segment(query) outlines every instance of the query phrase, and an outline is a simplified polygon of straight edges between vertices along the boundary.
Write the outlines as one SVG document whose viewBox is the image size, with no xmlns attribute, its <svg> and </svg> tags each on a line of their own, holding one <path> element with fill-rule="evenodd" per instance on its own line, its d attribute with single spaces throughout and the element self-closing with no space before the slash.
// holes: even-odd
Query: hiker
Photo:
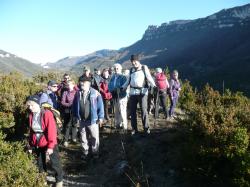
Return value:
<svg viewBox="0 0 250 187">
<path fill-rule="evenodd" d="M 86 158 L 89 154 L 89 147 L 94 157 L 97 158 L 99 154 L 99 125 L 101 125 L 103 121 L 104 117 L 104 110 L 102 98 L 100 93 L 96 90 L 90 87 L 91 85 L 91 79 L 87 77 L 81 77 L 79 81 L 80 90 L 77 91 L 73 102 L 73 117 L 74 117 L 79 120 L 80 125 L 81 145 L 83 149 L 83 157 Z"/>
<path fill-rule="evenodd" d="M 123 85 L 123 89 L 126 89 L 129 84 L 130 86 L 130 93 L 131 115 L 132 135 L 138 133 L 137 122 L 137 117 L 136 113 L 137 107 L 137 103 L 139 103 L 141 110 L 141 117 L 144 130 L 145 133 L 150 134 L 150 130 L 149 123 L 147 108 L 147 101 L 148 89 L 149 83 L 152 87 L 156 86 L 147 66 L 140 63 L 138 55 L 131 55 L 131 56 L 130 60 L 133 66 L 130 70 L 130 73 L 129 78 L 125 84 Z"/>
<path fill-rule="evenodd" d="M 50 80 L 48 83 L 47 91 L 42 93 L 40 99 L 40 105 L 42 105 L 44 103 L 48 103 L 54 108 L 58 110 L 59 108 L 58 98 L 57 94 L 58 86 L 57 82 L 53 80 Z"/>
<path fill-rule="evenodd" d="M 154 116 L 157 118 L 159 117 L 159 103 L 162 106 L 164 114 L 166 119 L 168 118 L 168 114 L 166 101 L 167 95 L 167 91 L 169 88 L 169 83 L 166 76 L 165 75 L 161 68 L 156 68 L 155 78 L 155 82 L 157 87 L 156 93 L 156 97 L 159 97 L 154 100 L 158 103 L 155 103 L 155 108 L 156 112 L 154 113 L 158 116 Z"/>
<path fill-rule="evenodd" d="M 87 77 L 88 78 L 91 80 L 91 84 L 92 82 L 92 75 L 89 67 L 87 66 L 83 66 L 83 74 L 79 77 L 79 81 L 80 83 L 80 79 L 83 78 Z"/>
<path fill-rule="evenodd" d="M 77 90 L 75 87 L 75 83 L 73 80 L 69 80 L 67 84 L 67 92 L 66 90 L 63 94 L 61 103 L 62 107 L 64 123 L 63 128 L 64 126 L 64 131 L 65 135 L 64 144 L 65 147 L 68 147 L 68 142 L 70 135 L 70 131 L 72 134 L 72 140 L 75 144 L 77 140 L 77 127 L 72 115 L 72 106 L 75 95 Z"/>
<path fill-rule="evenodd" d="M 127 77 L 122 74 L 122 66 L 119 64 L 117 63 L 113 65 L 115 71 L 109 83 L 108 88 L 109 90 L 112 94 L 112 96 L 114 107 L 115 127 L 119 129 L 120 128 L 124 128 L 122 129 L 127 130 L 127 103 L 128 99 L 127 96 L 126 89 L 122 89 L 123 84 L 127 81 Z"/>
<path fill-rule="evenodd" d="M 61 82 L 58 86 L 58 88 L 57 93 L 59 97 L 59 101 L 61 101 L 64 91 L 67 91 L 68 90 L 67 85 L 69 80 L 70 81 L 71 79 L 69 75 L 70 74 L 65 73 L 63 76 L 63 80 Z"/>
<path fill-rule="evenodd" d="M 47 172 L 46 161 L 50 160 L 52 168 L 55 172 L 56 183 L 56 187 L 61 187 L 63 182 L 63 174 L 62 167 L 60 162 L 59 153 L 57 142 L 57 130 L 55 120 L 53 114 L 50 110 L 42 109 L 39 102 L 40 98 L 38 95 L 31 95 L 26 100 L 26 104 L 29 110 L 30 110 L 29 119 L 30 134 L 29 137 L 29 147 L 28 149 L 29 153 L 34 153 L 37 157 L 37 161 L 39 172 Z"/>
<path fill-rule="evenodd" d="M 174 117 L 175 108 L 177 104 L 179 95 L 179 91 L 181 90 L 181 86 L 180 82 L 178 78 L 178 71 L 176 70 L 174 70 L 172 74 L 172 76 L 170 82 L 170 86 L 169 90 L 170 94 L 170 102 L 169 117 L 172 118 Z"/>
<path fill-rule="evenodd" d="M 91 86 L 93 87 L 91 88 L 93 88 L 100 92 L 100 83 L 102 79 L 102 78 L 100 74 L 100 69 L 99 71 L 96 67 L 94 70 L 94 73 Z"/>
<path fill-rule="evenodd" d="M 110 91 L 109 93 L 108 86 L 110 79 L 109 74 L 109 70 L 107 69 L 103 69 L 102 74 L 102 79 L 100 83 L 100 92 L 102 96 L 103 100 L 104 107 L 105 119 L 108 121 L 110 121 L 109 112 L 108 107 L 112 98 L 112 95 Z"/>
</svg>

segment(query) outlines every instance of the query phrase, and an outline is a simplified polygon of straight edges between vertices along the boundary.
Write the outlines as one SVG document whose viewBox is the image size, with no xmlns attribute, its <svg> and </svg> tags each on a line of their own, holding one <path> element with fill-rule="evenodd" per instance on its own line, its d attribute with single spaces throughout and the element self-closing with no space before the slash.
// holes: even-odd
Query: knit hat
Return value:
<svg viewBox="0 0 250 187">
<path fill-rule="evenodd" d="M 133 61 L 139 61 L 139 55 L 135 54 L 131 55 L 130 61 L 132 62 Z"/>
<path fill-rule="evenodd" d="M 40 104 L 40 97 L 37 95 L 30 95 L 32 96 L 28 96 L 26 99 L 26 103 L 28 101 L 32 101 L 38 104 L 39 106 Z"/>
</svg>

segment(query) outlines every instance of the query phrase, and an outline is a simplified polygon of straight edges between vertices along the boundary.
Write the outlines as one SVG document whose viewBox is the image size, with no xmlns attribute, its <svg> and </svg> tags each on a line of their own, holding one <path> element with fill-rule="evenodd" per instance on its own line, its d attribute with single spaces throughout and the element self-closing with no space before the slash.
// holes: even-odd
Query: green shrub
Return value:
<svg viewBox="0 0 250 187">
<path fill-rule="evenodd" d="M 250 160 L 249 139 L 250 125 L 250 101 L 240 93 L 234 94 L 227 90 L 225 94 L 221 95 L 218 91 L 213 90 L 210 86 L 206 85 L 204 89 L 199 93 L 196 94 L 196 98 L 187 104 L 185 104 L 187 111 L 187 118 L 179 121 L 189 129 L 189 136 L 187 144 L 185 163 L 191 168 L 191 172 L 195 172 L 202 176 L 217 182 L 221 181 L 225 182 L 226 181 L 230 184 L 236 184 L 242 186 L 249 186 L 250 174 Z"/>
<path fill-rule="evenodd" d="M 41 186 L 45 186 L 45 176 L 41 174 L 39 174 L 38 170 L 35 165 L 33 159 L 23 151 L 23 145 L 20 143 L 8 143 L 3 140 L 3 136 L 1 132 L 0 134 L 0 168 L 0 186 L 9 187 L 9 186 L 13 187 L 36 186 L 40 187 Z"/>
</svg>

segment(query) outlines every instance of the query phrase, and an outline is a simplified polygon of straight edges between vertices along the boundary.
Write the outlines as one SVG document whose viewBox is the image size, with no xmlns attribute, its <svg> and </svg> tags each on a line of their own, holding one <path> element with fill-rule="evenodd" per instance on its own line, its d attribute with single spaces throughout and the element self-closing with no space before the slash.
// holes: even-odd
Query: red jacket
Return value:
<svg viewBox="0 0 250 187">
<path fill-rule="evenodd" d="M 104 100 L 110 100 L 112 98 L 112 94 L 109 92 L 108 87 L 108 81 L 106 80 L 102 80 L 100 83 L 100 92 Z"/>
<path fill-rule="evenodd" d="M 48 110 L 43 111 L 45 112 L 41 111 L 42 123 L 42 127 L 44 135 L 41 138 L 39 142 L 38 147 L 45 147 L 53 149 L 57 143 L 57 130 L 55 120 L 52 112 Z M 30 146 L 37 146 L 36 137 L 36 136 L 33 130 L 32 129 L 32 121 L 33 115 L 32 112 L 29 116 L 30 135 L 30 137 L 29 142 Z"/>
</svg>

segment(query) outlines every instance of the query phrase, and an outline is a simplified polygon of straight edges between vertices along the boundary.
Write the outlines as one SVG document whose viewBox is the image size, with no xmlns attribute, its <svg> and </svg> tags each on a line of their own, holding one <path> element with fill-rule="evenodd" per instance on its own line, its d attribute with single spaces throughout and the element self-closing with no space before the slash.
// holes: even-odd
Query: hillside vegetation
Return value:
<svg viewBox="0 0 250 187">
<path fill-rule="evenodd" d="M 166 129 L 164 125 L 160 125 L 152 127 L 152 138 L 144 141 L 143 138 L 138 140 L 132 140 L 130 136 L 126 136 L 124 140 L 125 142 L 126 158 L 134 169 L 139 172 L 141 167 L 149 171 L 150 175 L 138 175 L 140 178 L 133 176 L 131 169 L 128 174 L 129 178 L 123 173 L 122 181 L 126 180 L 125 185 L 158 186 L 166 181 L 166 175 L 172 175 L 173 172 L 170 167 L 175 168 L 177 173 L 183 177 L 187 183 L 181 183 L 177 186 L 183 186 L 187 185 L 196 186 L 250 186 L 250 149 L 249 145 L 250 127 L 250 100 L 241 93 L 234 93 L 228 90 L 223 95 L 207 85 L 200 91 L 194 90 L 187 81 L 184 81 L 180 97 L 179 108 L 183 111 L 177 118 L 174 123 L 170 123 L 173 129 L 164 135 Z M 25 99 L 28 95 L 33 94 L 42 89 L 40 82 L 45 82 L 50 78 L 58 75 L 40 75 L 35 77 L 32 81 L 24 79 L 22 75 L 14 73 L 0 76 L 0 186 L 41 186 L 45 185 L 45 179 L 43 175 L 38 174 L 32 158 L 25 151 L 25 147 L 27 135 L 27 115 L 26 108 L 24 104 Z M 94 164 L 95 168 L 91 168 L 87 165 L 84 169 L 93 174 L 100 173 L 102 166 L 112 157 L 117 157 L 120 155 L 112 155 L 108 154 L 114 150 L 111 145 L 120 144 L 117 134 L 102 134 L 103 138 L 110 135 L 110 146 L 106 146 L 102 148 L 104 157 Z M 77 171 L 71 157 L 67 162 L 66 152 L 61 152 L 62 160 L 66 159 L 64 167 L 65 169 Z M 106 185 L 111 187 L 114 183 L 113 179 L 120 179 L 109 174 L 109 178 L 105 178 Z M 147 160 L 142 164 L 136 165 L 143 159 Z M 144 155 L 151 155 L 152 159 L 147 158 L 145 159 Z M 161 121 L 162 124 L 170 122 L 167 121 Z M 175 186 L 173 181 L 169 186 Z M 106 166 L 113 167 L 111 164 Z M 155 180 L 159 178 L 160 181 Z"/>
</svg>

